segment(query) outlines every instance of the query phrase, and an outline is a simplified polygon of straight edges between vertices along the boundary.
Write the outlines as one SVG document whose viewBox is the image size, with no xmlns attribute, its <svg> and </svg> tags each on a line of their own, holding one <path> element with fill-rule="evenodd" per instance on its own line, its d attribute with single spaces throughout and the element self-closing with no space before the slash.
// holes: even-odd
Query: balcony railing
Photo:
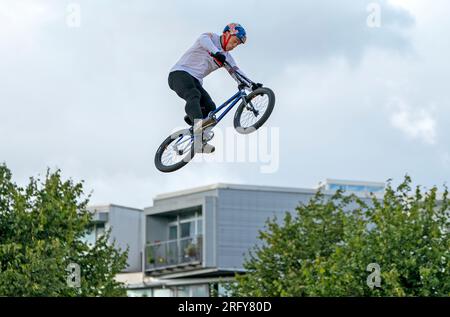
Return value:
<svg viewBox="0 0 450 317">
<path fill-rule="evenodd" d="M 185 238 L 174 240 L 162 241 L 162 242 L 147 244 L 145 252 L 146 258 L 146 270 L 151 270 L 169 267 L 175 267 L 195 263 L 202 263 L 202 248 L 203 250 L 202 235 L 197 235 L 199 236 Z"/>
</svg>

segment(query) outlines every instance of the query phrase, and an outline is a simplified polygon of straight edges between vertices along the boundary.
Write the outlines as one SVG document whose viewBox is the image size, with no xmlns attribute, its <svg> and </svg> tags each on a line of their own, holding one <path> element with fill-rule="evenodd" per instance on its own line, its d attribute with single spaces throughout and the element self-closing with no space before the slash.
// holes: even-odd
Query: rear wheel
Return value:
<svg viewBox="0 0 450 317">
<path fill-rule="evenodd" d="M 185 129 L 176 132 L 166 138 L 159 147 L 155 155 L 155 165 L 158 170 L 162 172 L 173 172 L 185 166 L 195 155 L 194 146 L 194 137 L 190 129 Z"/>
<path fill-rule="evenodd" d="M 234 119 L 234 126 L 237 131 L 242 134 L 248 134 L 254 132 L 264 124 L 272 113 L 275 103 L 275 94 L 268 88 L 262 87 L 264 88 L 259 88 L 249 94 L 246 98 L 246 103 L 242 102 L 236 111 Z"/>
</svg>

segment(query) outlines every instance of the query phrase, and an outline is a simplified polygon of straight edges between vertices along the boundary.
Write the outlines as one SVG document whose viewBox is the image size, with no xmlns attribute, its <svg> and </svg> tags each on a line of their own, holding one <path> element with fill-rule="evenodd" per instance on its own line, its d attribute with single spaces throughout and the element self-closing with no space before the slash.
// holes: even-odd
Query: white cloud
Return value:
<svg viewBox="0 0 450 317">
<path fill-rule="evenodd" d="M 26 45 L 27 49 L 33 41 L 38 30 L 48 22 L 54 20 L 58 15 L 52 6 L 44 1 L 25 0 L 21 1 L 12 1 L 9 0 L 0 2 L 0 47 L 11 49 L 10 45 Z"/>
<path fill-rule="evenodd" d="M 450 152 L 446 152 L 448 151 L 441 153 L 441 160 L 443 165 L 445 169 L 449 170 L 450 168 Z"/>
<path fill-rule="evenodd" d="M 429 110 L 424 108 L 414 109 L 410 105 L 406 104 L 404 100 L 397 98 L 387 106 L 393 110 L 390 117 L 390 122 L 392 126 L 398 129 L 408 136 L 409 138 L 422 140 L 424 142 L 432 145 L 436 144 L 437 133 L 436 132 L 436 122 Z"/>
<path fill-rule="evenodd" d="M 450 47 L 449 39 L 442 30 L 448 29 L 448 18 L 435 12 L 446 12 L 447 3 L 440 1 L 440 7 L 433 2 L 433 12 L 424 9 L 416 22 L 416 8 L 406 7 L 414 16 L 399 8 L 393 10 L 382 1 L 382 28 L 371 29 L 366 26 L 366 2 L 323 0 L 308 3 L 285 0 L 275 6 L 263 6 L 255 0 L 238 3 L 243 10 L 227 11 L 230 3 L 171 1 L 167 2 L 104 0 L 76 0 L 82 11 L 81 28 L 68 28 L 66 24 L 66 5 L 73 1 L 29 0 L 0 0 L 0 118 L 5 118 L 0 126 L 0 162 L 6 161 L 16 177 L 24 181 L 30 176 L 45 172 L 46 167 L 59 166 L 66 176 L 86 180 L 86 188 L 95 190 L 91 202 L 124 204 L 139 207 L 150 205 L 155 194 L 218 182 L 246 183 L 301 187 L 316 184 L 320 179 L 337 177 L 376 180 L 402 176 L 406 170 L 419 172 L 423 180 L 438 182 L 449 175 L 443 173 L 437 146 L 431 151 L 422 151 L 431 142 L 437 142 L 437 127 L 439 127 L 439 145 L 448 153 L 450 118 L 447 106 L 450 68 L 446 62 Z M 264 83 L 275 91 L 278 103 L 266 127 L 280 127 L 280 168 L 275 174 L 261 174 L 259 164 L 192 163 L 176 173 L 164 174 L 157 171 L 153 163 L 154 152 L 173 127 L 183 124 L 184 103 L 167 85 L 168 70 L 201 32 L 217 31 L 228 21 L 239 21 L 248 29 L 249 41 L 233 53 L 243 70 L 253 79 Z M 382 108 L 392 96 L 405 96 L 411 105 L 436 104 L 436 110 L 394 107 L 388 111 L 399 130 L 420 141 L 415 148 L 401 138 L 391 138 L 396 133 Z M 205 80 L 205 87 L 218 105 L 236 91 L 236 85 L 224 71 L 218 71 Z M 232 126 L 232 113 L 220 124 L 223 128 Z M 435 167 L 423 172 L 423 164 Z M 385 153 L 390 153 L 391 160 L 386 164 Z"/>
</svg>

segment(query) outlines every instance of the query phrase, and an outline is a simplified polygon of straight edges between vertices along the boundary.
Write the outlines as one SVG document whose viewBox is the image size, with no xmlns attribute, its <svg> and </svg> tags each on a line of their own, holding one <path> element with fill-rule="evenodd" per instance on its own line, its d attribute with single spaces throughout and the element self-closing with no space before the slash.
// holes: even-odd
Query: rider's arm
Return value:
<svg viewBox="0 0 450 317">
<path fill-rule="evenodd" d="M 244 76 L 248 78 L 242 70 L 240 70 L 232 56 L 229 53 L 226 60 L 230 65 L 231 67 L 227 66 L 229 65 L 224 65 L 224 66 L 229 73 L 239 84 L 241 83 L 235 73 L 235 71 L 237 71 Z"/>
<path fill-rule="evenodd" d="M 198 39 L 201 46 L 206 50 L 214 54 L 220 51 L 215 45 L 212 40 L 211 34 L 209 33 L 204 33 Z"/>
</svg>

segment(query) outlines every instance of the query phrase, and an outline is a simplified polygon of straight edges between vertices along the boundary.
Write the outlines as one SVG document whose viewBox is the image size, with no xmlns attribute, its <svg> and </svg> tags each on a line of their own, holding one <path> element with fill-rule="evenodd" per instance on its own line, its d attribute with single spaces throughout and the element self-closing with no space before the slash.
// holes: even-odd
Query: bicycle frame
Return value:
<svg viewBox="0 0 450 317">
<path fill-rule="evenodd" d="M 228 108 L 217 118 L 216 119 L 216 124 L 222 120 L 227 114 L 239 101 L 240 100 L 244 100 L 242 101 L 246 102 L 245 98 L 247 95 L 244 89 L 239 89 L 239 91 L 219 107 L 208 114 L 208 116 L 214 116 L 223 109 L 228 106 Z M 186 141 L 180 142 L 184 136 L 180 136 L 174 146 L 178 146 L 185 142 Z M 193 135 L 192 135 L 190 140 L 193 141 Z"/>
<path fill-rule="evenodd" d="M 225 102 L 219 107 L 209 113 L 208 116 L 212 116 L 215 117 L 217 113 L 223 109 L 228 106 L 228 107 L 216 120 L 216 124 L 221 121 L 234 106 L 241 100 L 247 104 L 246 98 L 247 94 L 242 86 L 249 86 L 249 84 L 253 84 L 253 81 L 252 81 L 243 75 L 238 72 L 239 71 L 234 70 L 234 73 L 238 79 L 240 83 L 239 88 L 238 86 L 239 91 Z M 184 136 L 180 136 L 175 145 L 176 146 L 185 142 L 186 141 L 180 142 L 183 137 Z M 224 65 L 225 64 L 232 69 L 231 65 L 225 61 Z M 193 134 L 191 137 L 191 142 L 193 139 Z M 251 106 L 251 101 L 250 104 Z"/>
<path fill-rule="evenodd" d="M 228 108 L 223 111 L 218 118 L 216 118 L 217 123 L 221 121 L 226 114 L 240 101 L 238 100 L 243 100 L 245 103 L 245 97 L 247 96 L 246 92 L 242 89 L 241 89 L 234 95 L 228 100 L 219 107 L 210 113 L 209 116 L 214 116 L 223 109 L 228 106 Z"/>
<path fill-rule="evenodd" d="M 226 114 L 236 105 L 239 100 L 242 100 L 245 104 L 246 102 L 245 98 L 247 95 L 245 89 L 241 88 L 241 84 L 247 86 L 248 84 L 252 84 L 253 82 L 235 70 L 234 71 L 234 72 L 240 83 L 238 92 L 225 102 L 219 107 L 213 111 L 209 113 L 209 116 L 214 116 L 224 108 L 227 106 L 229 107 L 217 118 L 216 119 L 217 123 L 221 121 Z M 225 64 L 232 69 L 231 65 L 229 64 L 225 61 L 224 65 Z"/>
</svg>

